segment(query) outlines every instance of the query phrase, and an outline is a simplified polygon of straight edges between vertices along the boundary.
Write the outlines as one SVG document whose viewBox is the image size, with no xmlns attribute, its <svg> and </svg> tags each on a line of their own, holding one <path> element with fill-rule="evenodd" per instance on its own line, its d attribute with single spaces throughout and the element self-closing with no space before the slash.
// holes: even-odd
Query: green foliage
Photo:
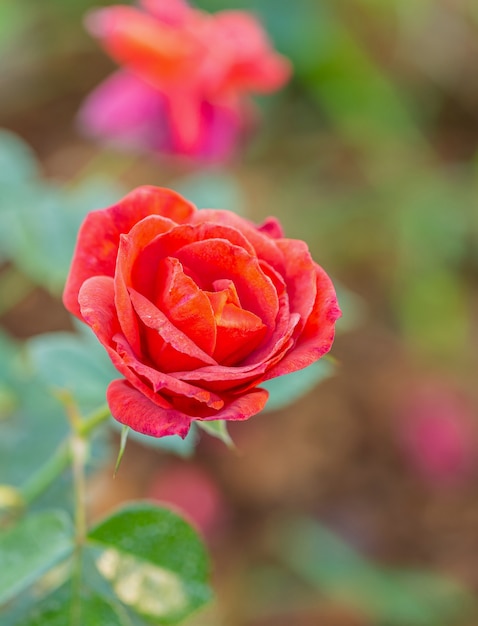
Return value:
<svg viewBox="0 0 478 626">
<path fill-rule="evenodd" d="M 67 333 L 47 333 L 33 337 L 27 341 L 27 351 L 38 377 L 42 380 L 53 399 L 65 394 L 75 402 L 82 412 L 88 412 L 105 403 L 105 394 L 108 384 L 119 376 L 103 348 L 89 328 L 82 324 L 77 324 L 79 334 Z M 190 456 L 194 450 L 197 438 L 194 426 L 185 439 L 175 435 L 156 439 L 130 430 L 128 436 L 146 446 L 165 450 L 184 457 Z M 116 422 L 111 423 L 116 427 Z"/>
<path fill-rule="evenodd" d="M 268 390 L 270 395 L 264 411 L 268 411 L 279 410 L 284 408 L 296 401 L 302 396 L 309 392 L 320 382 L 331 376 L 334 372 L 335 368 L 329 358 L 323 358 L 304 369 L 293 373 L 269 380 L 259 386 Z"/>
<path fill-rule="evenodd" d="M 9 258 L 14 261 L 15 265 L 35 282 L 58 294 L 63 289 L 76 240 L 78 229 L 87 212 L 99 206 L 108 206 L 120 196 L 110 189 L 105 188 L 102 194 L 97 183 L 88 183 L 76 193 L 64 190 L 45 183 L 33 183 L 12 190 L 3 196 L 0 206 L 0 223 L 8 233 L 8 241 L 2 242 Z"/>
<path fill-rule="evenodd" d="M 0 605 L 5 603 L 27 588 L 44 574 L 72 552 L 74 544 L 73 539 L 73 530 L 65 513 L 61 511 L 45 511 L 25 517 L 12 528 L 0 532 Z"/>
<path fill-rule="evenodd" d="M 210 435 L 221 440 L 227 447 L 233 448 L 234 444 L 228 432 L 227 426 L 227 422 L 224 420 L 198 420 L 196 423 L 199 428 L 200 428 Z"/>
<path fill-rule="evenodd" d="M 39 168 L 31 149 L 14 134 L 2 130 L 0 138 L 0 249 L 2 257 L 13 262 L 20 270 L 34 282 L 45 287 L 55 293 L 60 294 L 64 284 L 73 252 L 79 227 L 86 213 L 92 210 L 110 205 L 122 195 L 118 187 L 109 180 L 95 177 L 82 181 L 73 188 L 67 188 L 42 180 L 39 175 Z"/>
<path fill-rule="evenodd" d="M 116 475 L 120 466 L 126 447 L 127 440 L 130 429 L 130 427 L 124 424 L 121 430 L 120 445 L 115 465 L 114 475 Z"/>
<path fill-rule="evenodd" d="M 105 626 L 134 626 L 132 622 L 124 608 L 119 604 L 100 594 L 86 587 L 81 591 L 81 607 L 78 611 L 75 597 L 70 584 L 66 584 L 62 588 L 33 605 L 26 611 L 22 611 L 15 619 L 16 626 L 65 626 L 94 626 L 98 625 Z"/>
<path fill-rule="evenodd" d="M 225 209 L 233 211 L 238 214 L 243 215 L 245 202 L 241 188 L 234 176 L 223 170 L 212 170 L 212 169 L 179 178 L 172 182 L 171 187 L 195 204 L 199 208 L 204 208 Z"/>
<path fill-rule="evenodd" d="M 22 347 L 0 333 L 0 347 L 2 354 L 0 361 L 0 387 L 3 391 L 5 402 L 0 413 L 1 417 L 0 425 L 2 434 L 0 438 L 0 482 L 19 486 L 46 461 L 68 432 L 68 428 L 62 408 L 56 400 L 46 394 L 44 384 L 26 365 Z"/>
<path fill-rule="evenodd" d="M 27 342 L 27 347 L 36 371 L 51 391 L 58 394 L 68 392 L 83 411 L 89 411 L 104 403 L 106 387 L 118 374 L 102 347 L 93 335 L 85 330 L 81 335 L 70 333 L 47 333 L 33 337 Z"/>
<path fill-rule="evenodd" d="M 15 134 L 3 129 L 0 132 L 0 186 L 12 187 L 35 180 L 39 174 L 39 170 L 35 155 L 30 147 Z"/>
<path fill-rule="evenodd" d="M 279 556 L 295 574 L 327 596 L 382 624 L 389 626 L 446 626 L 466 616 L 473 606 L 472 597 L 465 589 L 452 580 L 441 576 L 418 571 L 394 570 L 379 567 L 368 561 L 336 535 L 317 523 L 307 519 L 287 520 L 271 541 Z"/>
<path fill-rule="evenodd" d="M 171 511 L 144 503 L 136 503 L 114 514 L 91 531 L 88 536 L 89 542 L 100 550 L 96 562 L 100 573 L 110 582 L 118 597 L 128 606 L 144 616 L 162 624 L 172 624 L 184 618 L 207 602 L 211 595 L 207 582 L 209 573 L 209 567 L 206 552 L 195 531 L 183 520 Z"/>
<path fill-rule="evenodd" d="M 27 516 L 10 529 L 0 532 L 0 606 L 12 600 L 36 583 L 36 592 L 25 597 L 25 601 L 0 608 L 2 624 L 21 626 L 39 626 L 46 623 L 60 626 L 94 626 L 98 624 L 120 626 L 135 626 L 143 623 L 140 615 L 161 624 L 176 624 L 210 600 L 211 592 L 208 585 L 209 567 L 206 551 L 196 532 L 182 518 L 167 510 L 150 504 L 136 503 L 118 511 L 91 530 L 86 540 L 85 555 L 74 551 L 73 530 L 64 513 L 47 511 Z M 71 566 L 61 571 L 54 569 L 63 560 L 70 556 Z M 96 563 L 97 573 L 90 571 L 88 564 L 91 559 Z"/>
</svg>

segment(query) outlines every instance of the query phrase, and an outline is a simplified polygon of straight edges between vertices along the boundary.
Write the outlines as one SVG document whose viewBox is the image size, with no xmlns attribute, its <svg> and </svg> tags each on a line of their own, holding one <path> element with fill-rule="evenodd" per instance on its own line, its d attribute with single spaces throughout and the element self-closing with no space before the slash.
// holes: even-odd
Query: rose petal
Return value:
<svg viewBox="0 0 478 626">
<path fill-rule="evenodd" d="M 214 290 L 213 292 L 206 292 L 209 299 L 213 305 L 213 309 L 217 315 L 219 308 L 221 311 L 226 303 L 234 304 L 241 308 L 241 304 L 233 281 L 229 279 L 220 279 L 213 282 L 212 286 Z"/>
<path fill-rule="evenodd" d="M 291 315 L 288 307 L 288 298 L 285 292 L 279 296 L 279 313 L 276 319 L 276 325 L 273 332 L 270 337 L 247 356 L 242 364 L 245 366 L 267 362 L 273 357 L 282 351 L 286 343 L 297 333 L 296 330 L 302 322 L 299 314 L 295 313 Z"/>
<path fill-rule="evenodd" d="M 231 155 L 242 131 L 244 112 L 235 107 L 209 102 L 183 90 L 164 90 L 152 85 L 146 80 L 127 71 L 120 71 L 112 75 L 104 81 L 86 98 L 79 112 L 79 126 L 86 134 L 101 138 L 115 147 L 131 150 L 142 150 L 182 155 L 209 161 L 224 161 Z M 183 101 L 193 107 L 189 112 L 184 110 Z"/>
<path fill-rule="evenodd" d="M 192 85 L 189 89 L 175 87 L 167 90 L 168 104 L 166 112 L 171 153 L 201 159 L 205 161 L 225 161 L 233 152 L 247 121 L 245 112 L 241 105 L 228 101 L 217 101 L 209 100 Z M 158 144 L 158 149 L 161 150 L 162 146 Z"/>
<path fill-rule="evenodd" d="M 91 11 L 87 16 L 86 25 L 90 33 L 99 39 L 105 49 L 115 61 L 128 67 L 136 73 L 159 87 L 183 74 L 201 50 L 195 37 L 191 36 L 185 29 L 178 29 L 135 8 L 121 5 Z"/>
<path fill-rule="evenodd" d="M 136 290 L 152 301 L 155 299 L 156 274 L 159 261 L 163 258 L 177 256 L 178 250 L 191 243 L 198 241 L 205 241 L 216 238 L 221 238 L 243 248 L 250 254 L 255 255 L 254 250 L 244 237 L 238 230 L 221 225 L 217 225 L 209 223 L 195 225 L 183 224 L 153 238 L 151 234 L 154 230 L 153 226 L 149 227 L 148 220 L 143 220 L 134 227 L 130 233 L 131 246 L 121 270 L 128 285 L 134 286 Z M 201 271 L 202 264 L 199 264 L 197 269 Z M 147 246 L 147 241 L 151 238 L 151 242 Z"/>
<path fill-rule="evenodd" d="M 281 224 L 276 218 L 272 217 L 268 217 L 263 223 L 257 226 L 258 231 L 265 234 L 270 237 L 275 239 L 284 238 L 284 232 Z"/>
<path fill-rule="evenodd" d="M 137 225 L 132 228 L 130 235 L 121 235 L 115 275 L 115 301 L 118 318 L 122 331 L 135 352 L 139 354 L 141 350 L 141 338 L 137 318 L 130 300 L 130 295 L 128 290 L 132 283 L 131 276 L 132 268 L 138 255 L 144 247 L 159 234 L 167 232 L 173 228 L 175 224 L 173 221 L 157 215 L 152 215 L 145 218 Z M 156 274 L 155 263 L 149 267 L 145 267 L 141 277 L 143 281 L 153 282 Z"/>
<path fill-rule="evenodd" d="M 217 161 L 222 163 L 231 157 L 237 145 L 247 123 L 247 117 L 243 107 L 233 106 L 229 103 L 217 102 L 203 100 L 200 107 L 201 121 L 199 138 L 194 152 L 190 151 L 186 154 L 193 157 L 197 156 L 206 161 Z"/>
<path fill-rule="evenodd" d="M 217 345 L 214 354 L 215 360 L 223 365 L 231 365 L 239 363 L 252 351 L 253 351 L 264 338 L 267 332 L 267 328 L 262 322 L 260 318 L 252 313 L 241 308 L 232 303 L 226 303 L 216 317 L 217 325 Z"/>
<path fill-rule="evenodd" d="M 287 58 L 274 52 L 273 54 L 263 56 L 253 61 L 236 64 L 228 79 L 228 83 L 234 85 L 235 88 L 248 92 L 252 92 L 266 94 L 277 90 L 284 86 L 290 78 L 292 71 L 292 66 Z"/>
<path fill-rule="evenodd" d="M 131 230 L 128 235 L 121 238 L 118 254 L 115 282 L 118 317 L 123 331 L 128 340 L 136 352 L 140 351 L 140 338 L 136 319 L 129 298 L 128 287 L 134 285 L 137 291 L 153 300 L 156 293 L 156 280 L 158 273 L 158 264 L 163 255 L 158 247 L 152 244 L 163 241 L 159 236 L 172 231 L 171 237 L 173 242 L 172 249 L 193 238 L 207 238 L 208 232 L 193 231 L 191 226 L 186 225 L 174 228 L 175 224 L 171 219 L 157 215 L 150 215 L 139 221 Z M 234 232 L 228 235 L 237 238 Z M 227 234 L 222 229 L 221 234 Z"/>
<path fill-rule="evenodd" d="M 129 290 L 132 305 L 145 329 L 146 347 L 149 357 L 159 369 L 165 372 L 194 369 L 206 365 L 216 364 L 215 360 L 196 345 L 191 339 L 172 324 L 164 313 L 160 310 L 146 298 L 133 289 Z"/>
<path fill-rule="evenodd" d="M 232 397 L 228 403 L 223 408 L 207 418 L 201 418 L 207 420 L 228 420 L 235 421 L 244 420 L 260 412 L 264 407 L 270 394 L 264 389 L 256 388 L 251 391 L 237 397 Z"/>
<path fill-rule="evenodd" d="M 216 346 L 216 321 L 210 301 L 205 293 L 201 291 L 193 280 L 188 276 L 184 274 L 183 269 L 179 261 L 174 258 L 168 257 L 158 262 L 155 305 L 165 314 L 175 327 L 186 335 L 202 350 L 211 356 Z"/>
<path fill-rule="evenodd" d="M 329 351 L 333 342 L 335 329 L 335 322 L 341 315 L 333 285 L 329 277 L 320 266 L 316 265 L 316 274 L 317 294 L 313 310 L 306 323 L 293 349 L 276 365 L 268 372 L 265 380 L 302 369 L 313 363 Z"/>
<path fill-rule="evenodd" d="M 184 198 L 178 193 L 166 188 L 151 186 L 142 186 L 137 188 L 125 197 L 120 203 L 126 205 L 121 207 L 121 213 L 125 216 L 128 226 L 127 230 L 122 230 L 123 233 L 129 232 L 134 225 L 148 215 L 158 215 L 171 220 L 177 223 L 183 223 L 188 222 L 197 210 L 195 206 Z"/>
<path fill-rule="evenodd" d="M 227 278 L 233 281 L 237 290 L 243 308 L 257 315 L 267 327 L 270 334 L 273 332 L 279 307 L 277 293 L 271 279 L 264 274 L 256 257 L 249 254 L 241 247 L 233 245 L 221 239 L 214 239 L 206 241 L 197 241 L 183 247 L 177 252 L 177 257 L 185 268 L 197 269 L 200 273 L 201 279 L 211 285 L 215 280 Z M 199 285 L 204 289 L 208 289 L 208 284 Z"/>
<path fill-rule="evenodd" d="M 150 384 L 153 391 L 159 398 L 161 394 L 166 398 L 168 402 L 176 404 L 177 398 L 184 398 L 190 405 L 198 410 L 198 406 L 202 404 L 210 409 L 217 410 L 223 407 L 224 401 L 217 395 L 206 389 L 188 383 L 146 364 L 137 358 L 125 340 L 123 336 L 119 335 L 114 338 L 117 348 L 118 353 L 127 367 L 143 380 L 147 380 Z M 136 387 L 135 382 L 131 383 Z"/>
<path fill-rule="evenodd" d="M 134 430 L 150 436 L 160 437 L 168 435 L 177 434 L 184 438 L 189 429 L 193 415 L 188 415 L 181 411 L 174 409 L 162 409 L 151 402 L 137 390 L 132 387 L 127 381 L 119 380 L 111 382 L 107 391 L 107 401 L 114 418 L 124 424 L 129 426 Z M 244 420 L 260 412 L 265 407 L 269 393 L 263 389 L 255 389 L 248 393 L 233 399 L 222 409 L 207 417 L 200 418 L 207 420 Z"/>
<path fill-rule="evenodd" d="M 171 374 L 183 380 L 188 380 L 217 392 L 246 386 L 253 381 L 257 383 L 263 380 L 266 372 L 279 362 L 295 343 L 292 338 L 296 333 L 296 329 L 302 321 L 299 314 L 290 314 L 287 294 L 284 290 L 279 297 L 279 313 L 276 319 L 276 326 L 271 336 L 245 358 L 242 365 L 233 367 L 215 366 L 206 366 L 195 372 L 178 372 Z"/>
<path fill-rule="evenodd" d="M 163 93 L 135 75 L 125 71 L 121 71 L 113 74 L 97 87 L 87 98 L 83 104 L 79 114 L 79 123 L 86 133 L 108 140 L 113 145 L 130 149 L 151 149 L 163 151 L 171 150 L 171 141 L 167 117 L 167 100 Z"/>
<path fill-rule="evenodd" d="M 263 232 L 253 223 L 230 211 L 211 209 L 202 209 L 191 216 L 191 223 L 209 223 L 226 226 L 238 230 L 247 241 L 250 246 L 261 261 L 265 261 L 281 274 L 284 270 L 284 257 L 281 249 L 278 248 L 275 241 L 267 234 Z M 282 232 L 280 224 L 274 219 L 275 224 L 269 223 L 275 232 Z"/>
<path fill-rule="evenodd" d="M 201 109 L 202 99 L 195 97 L 195 92 L 191 88 L 180 86 L 170 90 L 168 93 L 168 116 L 170 123 L 170 129 L 172 136 L 172 143 L 179 154 L 198 154 L 202 137 L 201 116 Z"/>
<path fill-rule="evenodd" d="M 171 408 L 160 408 L 139 391 L 131 386 L 126 380 L 114 380 L 107 389 L 107 401 L 113 417 L 121 423 L 126 425 L 138 432 L 155 437 L 161 437 L 171 435 L 178 435 L 184 438 L 188 433 L 191 423 L 191 419 L 183 413 Z"/>
<path fill-rule="evenodd" d="M 158 236 L 175 228 L 176 224 L 172 220 L 156 215 L 149 215 L 133 226 L 128 235 L 121 238 L 116 269 L 116 279 L 120 276 L 126 288 L 134 284 L 139 292 L 153 296 L 154 292 L 158 262 L 162 257 L 153 250 L 151 255 L 144 251 L 150 251 L 150 244 L 155 241 Z M 135 277 L 131 276 L 138 262 L 138 258 L 143 261 L 141 267 L 135 271 Z M 122 288 L 118 283 L 117 289 Z"/>
<path fill-rule="evenodd" d="M 255 61 L 264 54 L 268 47 L 269 43 L 265 32 L 261 27 L 255 16 L 248 12 L 237 10 L 224 10 L 213 14 L 212 20 L 216 35 L 224 46 L 235 53 L 235 59 L 236 63 L 251 61 Z"/>
<path fill-rule="evenodd" d="M 116 315 L 114 300 L 114 283 L 112 277 L 100 276 L 96 276 L 90 278 L 82 285 L 78 299 L 83 319 L 92 329 L 102 344 L 109 347 L 112 347 L 112 337 L 120 332 L 120 327 Z"/>
<path fill-rule="evenodd" d="M 181 380 L 191 382 L 216 393 L 227 392 L 237 392 L 248 388 L 252 385 L 256 385 L 266 379 L 266 373 L 276 365 L 293 346 L 294 342 L 291 338 L 299 317 L 295 315 L 295 319 L 291 318 L 289 327 L 286 335 L 278 337 L 274 342 L 269 344 L 267 348 L 267 358 L 263 360 L 254 360 L 253 364 L 231 367 L 219 365 L 215 366 L 207 366 L 195 371 L 185 371 L 172 373 L 171 375 Z"/>
<path fill-rule="evenodd" d="M 163 188 L 144 186 L 136 189 L 126 196 L 118 203 L 107 209 L 90 212 L 80 228 L 72 263 L 63 294 L 64 305 L 69 311 L 81 319 L 80 308 L 78 302 L 78 294 L 81 286 L 86 279 L 97 275 L 114 276 L 121 233 L 128 233 L 137 222 L 150 215 L 160 215 L 178 222 L 184 222 L 196 211 L 195 207 L 175 192 Z"/>
<path fill-rule="evenodd" d="M 163 22 L 178 25 L 184 23 L 193 10 L 191 8 L 185 0 L 140 0 L 140 4 L 152 15 Z"/>
<path fill-rule="evenodd" d="M 232 89 L 265 93 L 276 90 L 285 84 L 291 75 L 291 66 L 288 60 L 273 50 L 265 32 L 256 18 L 247 11 L 226 10 L 217 13 L 211 17 L 214 27 L 214 37 L 216 41 L 216 55 L 229 61 L 229 70 L 222 89 Z"/>
<path fill-rule="evenodd" d="M 213 356 L 222 365 L 231 365 L 241 362 L 249 353 L 255 349 L 267 333 L 267 329 L 258 316 L 242 308 L 234 283 L 227 279 L 221 279 L 213 282 L 213 288 L 218 290 L 214 292 L 205 292 L 211 303 L 217 326 L 217 348 Z"/>
<path fill-rule="evenodd" d="M 114 304 L 114 286 L 112 278 L 102 276 L 90 278 L 82 285 L 79 296 L 81 311 L 85 321 L 92 329 L 106 350 L 113 364 L 129 381 L 133 385 L 149 398 L 153 402 L 164 408 L 171 407 L 171 403 L 146 386 L 130 368 L 119 354 L 116 348 L 120 331 Z M 127 344 L 125 339 L 123 345 Z"/>
<path fill-rule="evenodd" d="M 277 239 L 276 244 L 283 253 L 285 261 L 285 266 L 282 275 L 285 281 L 289 300 L 289 308 L 292 313 L 299 313 L 303 321 L 307 320 L 312 310 L 316 300 L 317 288 L 316 282 L 317 278 L 317 267 L 310 254 L 307 244 L 303 241 L 291 239 Z"/>
</svg>

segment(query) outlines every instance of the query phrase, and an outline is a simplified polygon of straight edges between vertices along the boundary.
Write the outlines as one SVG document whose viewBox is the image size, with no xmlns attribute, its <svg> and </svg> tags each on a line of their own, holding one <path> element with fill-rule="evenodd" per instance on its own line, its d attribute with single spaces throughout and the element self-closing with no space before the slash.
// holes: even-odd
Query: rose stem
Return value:
<svg viewBox="0 0 478 626">
<path fill-rule="evenodd" d="M 39 469 L 35 473 L 19 490 L 21 496 L 25 505 L 29 505 L 48 488 L 61 473 L 74 461 L 73 449 L 75 438 L 85 439 L 102 423 L 111 415 L 107 405 L 104 405 L 85 418 L 74 425 L 75 433 L 60 444 L 54 453 L 46 463 Z"/>
</svg>

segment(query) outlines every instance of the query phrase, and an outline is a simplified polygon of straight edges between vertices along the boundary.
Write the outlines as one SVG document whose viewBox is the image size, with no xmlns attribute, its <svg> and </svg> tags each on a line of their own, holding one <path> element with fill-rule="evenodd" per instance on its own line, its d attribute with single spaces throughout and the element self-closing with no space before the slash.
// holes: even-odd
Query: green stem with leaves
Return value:
<svg viewBox="0 0 478 626">
<path fill-rule="evenodd" d="M 110 412 L 108 406 L 104 405 L 84 419 L 78 421 L 74 426 L 74 433 L 68 439 L 61 443 L 49 460 L 21 487 L 19 491 L 23 501 L 26 505 L 30 504 L 46 490 L 74 461 L 74 456 L 73 451 L 75 438 L 86 440 L 92 432 L 110 416 Z"/>
<path fill-rule="evenodd" d="M 71 626 L 82 626 L 81 604 L 83 548 L 87 531 L 86 508 L 86 465 L 88 454 L 88 439 L 92 432 L 110 416 L 109 408 L 105 405 L 101 407 L 85 418 L 81 419 L 77 412 L 76 406 L 65 402 L 65 406 L 67 411 L 72 429 L 71 435 L 64 441 L 60 445 L 52 456 L 18 492 L 25 506 L 30 504 L 39 496 L 71 465 L 73 474 L 73 480 L 75 508 L 75 549 L 73 557 L 72 583 Z"/>
<path fill-rule="evenodd" d="M 87 457 L 87 441 L 84 435 L 75 432 L 71 438 L 71 448 L 74 492 L 75 508 L 75 548 L 73 560 L 72 585 L 71 626 L 81 626 L 81 600 L 83 548 L 87 530 L 86 513 L 86 478 L 85 469 Z"/>
</svg>

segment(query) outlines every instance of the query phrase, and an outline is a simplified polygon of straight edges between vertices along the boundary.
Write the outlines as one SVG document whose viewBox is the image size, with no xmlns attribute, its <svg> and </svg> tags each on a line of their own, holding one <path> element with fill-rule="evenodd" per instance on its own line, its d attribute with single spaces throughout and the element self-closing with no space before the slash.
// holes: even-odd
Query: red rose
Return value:
<svg viewBox="0 0 478 626">
<path fill-rule="evenodd" d="M 340 314 L 333 285 L 326 273 L 312 260 L 305 242 L 284 238 L 279 223 L 271 217 L 259 227 L 229 211 L 198 209 L 175 192 L 156 187 L 139 187 L 113 207 L 89 213 L 81 228 L 64 294 L 65 307 L 90 326 L 106 349 L 114 365 L 125 378 L 113 381 L 108 387 L 107 398 L 112 414 L 117 420 L 140 432 L 158 437 L 173 434 L 186 435 L 193 420 L 243 420 L 259 412 L 267 402 L 268 392 L 257 387 L 261 382 L 308 366 L 330 350 L 334 334 L 334 324 Z"/>
</svg>

